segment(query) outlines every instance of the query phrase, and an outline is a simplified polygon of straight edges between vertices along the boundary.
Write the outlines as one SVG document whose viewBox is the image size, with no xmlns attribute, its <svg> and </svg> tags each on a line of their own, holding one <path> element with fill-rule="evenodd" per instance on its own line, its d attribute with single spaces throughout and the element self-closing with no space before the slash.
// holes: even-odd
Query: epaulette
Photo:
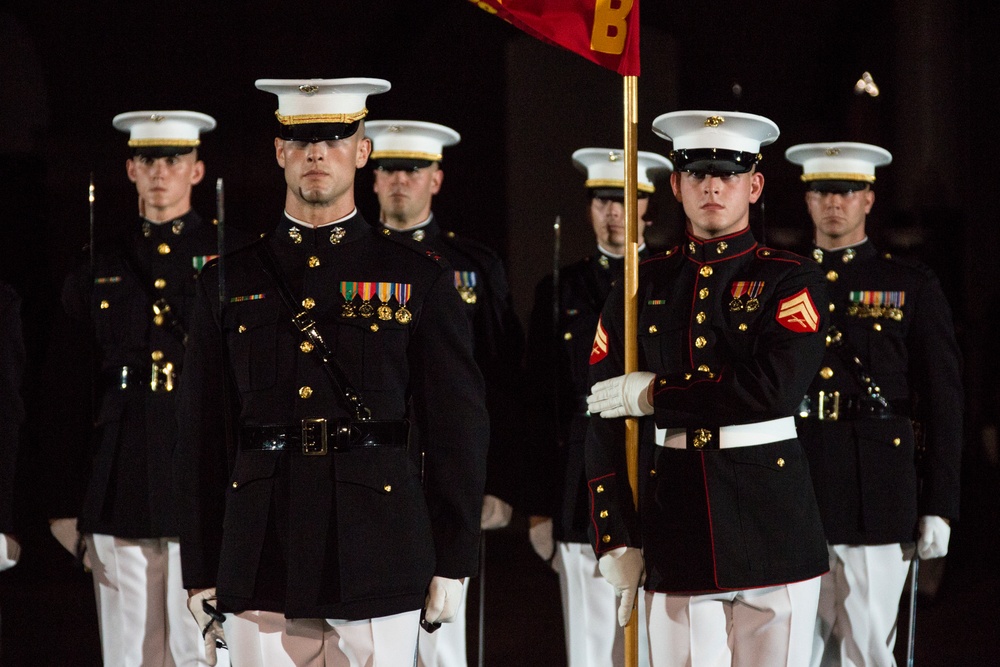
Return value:
<svg viewBox="0 0 1000 667">
<path fill-rule="evenodd" d="M 925 263 L 917 259 L 910 257 L 904 257 L 896 256 L 888 252 L 878 254 L 877 259 L 894 265 L 900 268 L 910 270 L 926 277 L 936 277 L 934 271 Z"/>
<path fill-rule="evenodd" d="M 801 255 L 790 251 L 763 246 L 757 248 L 755 255 L 758 259 L 771 260 L 776 260 L 796 263 L 801 264 L 813 261 Z"/>
<path fill-rule="evenodd" d="M 449 243 L 462 250 L 467 251 L 471 250 L 480 252 L 493 258 L 499 258 L 498 253 L 490 246 L 478 240 L 463 236 L 459 236 L 454 232 L 449 230 L 441 233 L 440 237 L 447 243 Z"/>
<path fill-rule="evenodd" d="M 443 268 L 449 266 L 447 262 L 442 255 L 422 242 L 417 241 L 413 239 L 407 234 L 396 234 L 384 227 L 381 231 L 381 236 L 406 248 L 421 256 L 426 258 L 434 262 L 439 266 Z"/>
<path fill-rule="evenodd" d="M 680 246 L 675 246 L 672 247 L 665 250 L 654 253 L 639 262 L 640 267 L 656 262 L 683 256 L 680 252 Z"/>
</svg>

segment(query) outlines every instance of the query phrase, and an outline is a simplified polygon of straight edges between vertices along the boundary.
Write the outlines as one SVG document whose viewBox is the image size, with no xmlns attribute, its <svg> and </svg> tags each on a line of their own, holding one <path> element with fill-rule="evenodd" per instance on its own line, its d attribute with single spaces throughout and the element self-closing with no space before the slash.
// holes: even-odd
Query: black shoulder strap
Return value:
<svg viewBox="0 0 1000 667">
<path fill-rule="evenodd" d="M 866 392 L 869 398 L 879 403 L 884 407 L 890 407 L 888 401 L 882 396 L 877 382 L 869 372 L 842 333 L 835 326 L 830 326 L 827 335 L 827 346 L 832 349 L 841 359 L 843 363 L 854 370 L 857 380 L 866 388 Z"/>
<path fill-rule="evenodd" d="M 137 258 L 134 254 L 130 243 L 126 242 L 126 246 L 122 248 L 122 257 L 126 266 L 136 278 L 152 304 L 152 308 L 156 316 L 162 319 L 163 324 L 182 345 L 186 345 L 187 339 L 187 333 L 166 298 L 154 291 L 151 285 L 149 277 L 141 268 Z"/>
<path fill-rule="evenodd" d="M 342 369 L 320 335 L 314 320 L 310 317 L 307 311 L 299 311 L 296 305 L 296 301 L 283 277 L 268 241 L 265 240 L 257 245 L 257 253 L 263 268 L 274 284 L 284 304 L 292 315 L 292 323 L 305 341 L 311 344 L 319 354 L 320 362 L 335 388 L 343 398 L 348 409 L 358 421 L 371 420 L 371 411 L 364 403 L 358 391 L 353 388 Z"/>
</svg>

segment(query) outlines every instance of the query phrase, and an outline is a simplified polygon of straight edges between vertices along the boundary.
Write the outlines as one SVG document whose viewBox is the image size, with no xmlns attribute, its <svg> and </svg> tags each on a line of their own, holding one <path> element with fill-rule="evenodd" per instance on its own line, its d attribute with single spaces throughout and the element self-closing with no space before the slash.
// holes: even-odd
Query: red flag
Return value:
<svg viewBox="0 0 1000 667">
<path fill-rule="evenodd" d="M 624 76 L 638 76 L 640 72 L 639 49 L 639 0 L 469 0 L 484 10 L 496 14 L 518 28 L 540 40 L 563 47 Z"/>
</svg>

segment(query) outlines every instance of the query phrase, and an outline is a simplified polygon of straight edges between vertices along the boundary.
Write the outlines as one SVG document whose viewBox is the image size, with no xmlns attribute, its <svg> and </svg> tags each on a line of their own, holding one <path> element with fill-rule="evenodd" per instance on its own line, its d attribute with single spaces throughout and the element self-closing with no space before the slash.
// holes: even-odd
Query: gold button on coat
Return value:
<svg viewBox="0 0 1000 667">
<path fill-rule="evenodd" d="M 299 346 L 301 351 L 304 353 L 310 353 L 314 348 L 313 344 L 308 341 L 302 341 Z"/>
<path fill-rule="evenodd" d="M 829 367 L 822 367 L 819 372 L 820 376 L 824 379 L 830 379 L 834 375 L 834 371 Z"/>
<path fill-rule="evenodd" d="M 602 542 L 606 544 L 610 542 L 612 540 L 611 539 L 610 535 L 605 534 L 602 538 Z"/>
<path fill-rule="evenodd" d="M 713 271 L 712 267 L 708 265 L 705 265 L 700 268 L 699 273 L 702 277 L 708 277 L 712 275 Z"/>
<path fill-rule="evenodd" d="M 151 359 L 154 361 L 159 361 L 163 359 L 164 353 L 160 350 L 154 350 L 151 354 Z"/>
<path fill-rule="evenodd" d="M 604 492 L 604 488 L 603 485 L 598 485 L 596 488 L 596 492 L 598 493 L 602 493 Z"/>
<path fill-rule="evenodd" d="M 316 268 L 320 266 L 320 260 L 317 256 L 312 256 L 308 258 L 308 266 L 311 268 Z"/>
<path fill-rule="evenodd" d="M 168 255 L 171 251 L 170 246 L 166 243 L 160 243 L 157 248 L 157 252 L 162 255 Z"/>
<path fill-rule="evenodd" d="M 698 324 L 702 324 L 706 321 L 707 317 L 706 313 L 703 311 L 701 311 L 696 314 L 695 319 Z"/>
<path fill-rule="evenodd" d="M 166 280 L 162 278 L 159 278 L 154 281 L 154 288 L 163 290 L 166 286 Z"/>
<path fill-rule="evenodd" d="M 779 457 L 776 462 L 779 468 L 780 467 L 784 467 L 785 463 L 784 459 Z"/>
<path fill-rule="evenodd" d="M 748 330 L 748 325 L 745 323 L 741 323 L 738 325 L 738 329 L 742 332 L 744 332 Z"/>
<path fill-rule="evenodd" d="M 607 518 L 609 513 L 608 512 L 607 510 L 604 510 L 599 513 L 600 518 Z"/>
<path fill-rule="evenodd" d="M 110 306 L 109 302 L 106 300 L 102 300 L 99 305 L 100 309 L 108 309 Z"/>
<path fill-rule="evenodd" d="M 830 282 L 834 282 L 838 280 L 839 276 L 839 275 L 836 271 L 830 270 L 826 275 L 827 280 Z"/>
<path fill-rule="evenodd" d="M 648 330 L 650 334 L 656 334 L 658 330 L 655 324 L 654 325 L 650 325 Z"/>
<path fill-rule="evenodd" d="M 695 339 L 695 346 L 700 349 L 705 347 L 707 345 L 707 341 L 705 337 L 700 336 Z"/>
<path fill-rule="evenodd" d="M 242 333 L 246 332 L 247 328 L 243 325 L 239 325 L 237 331 L 242 334 Z"/>
<path fill-rule="evenodd" d="M 698 366 L 697 370 L 701 372 L 710 372 L 710 368 L 707 364 L 703 364 Z"/>
<path fill-rule="evenodd" d="M 315 307 L 316 303 L 312 298 L 306 297 L 302 302 L 303 307 L 307 309 L 311 309 Z"/>
<path fill-rule="evenodd" d="M 881 324 L 876 322 L 876 323 L 873 324 L 873 329 L 876 331 L 880 331 L 882 330 L 882 326 Z"/>
<path fill-rule="evenodd" d="M 573 335 L 571 332 L 565 332 L 563 336 L 564 340 L 568 341 L 573 339 Z"/>
<path fill-rule="evenodd" d="M 899 447 L 901 444 L 901 439 L 897 437 L 893 439 L 892 443 L 894 447 Z"/>
<path fill-rule="evenodd" d="M 710 292 L 708 288 L 703 288 L 699 291 L 698 295 L 700 299 L 705 299 L 709 296 Z"/>
<path fill-rule="evenodd" d="M 313 390 L 310 386 L 304 386 L 299 389 L 299 396 L 304 399 L 308 398 L 313 394 Z"/>
</svg>

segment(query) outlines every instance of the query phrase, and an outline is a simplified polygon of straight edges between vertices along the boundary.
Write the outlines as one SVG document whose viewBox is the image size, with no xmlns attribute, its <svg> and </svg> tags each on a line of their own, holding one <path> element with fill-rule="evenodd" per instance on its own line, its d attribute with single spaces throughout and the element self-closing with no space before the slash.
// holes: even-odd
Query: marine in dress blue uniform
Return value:
<svg viewBox="0 0 1000 667">
<path fill-rule="evenodd" d="M 788 160 L 803 167 L 807 207 L 816 231 L 812 256 L 825 273 L 831 300 L 827 351 L 799 411 L 798 430 L 808 457 L 829 546 L 831 572 L 823 577 L 812 665 L 893 664 L 899 601 L 915 548 L 920 558 L 937 558 L 947 553 L 951 522 L 958 518 L 963 405 L 959 352 L 950 309 L 936 276 L 925 265 L 878 252 L 866 234 L 866 221 L 874 203 L 875 170 L 891 161 L 889 152 L 878 146 L 852 142 L 800 144 L 785 151 Z M 912 422 L 918 423 L 922 438 L 916 438 Z"/>
<path fill-rule="evenodd" d="M 368 224 L 354 207 L 354 175 L 367 161 L 370 146 L 363 129 L 366 98 L 390 88 L 384 79 L 258 80 L 257 87 L 278 95 L 276 157 L 288 183 L 284 213 L 267 237 L 205 269 L 186 364 L 190 371 L 181 394 L 186 416 L 177 462 L 183 501 L 184 583 L 192 592 L 192 609 L 209 637 L 225 638 L 237 665 L 364 664 L 412 664 L 422 607 L 428 623 L 447 621 L 457 613 L 464 579 L 476 573 L 488 430 L 482 377 L 473 356 L 471 331 L 450 265 L 431 248 Z M 319 337 L 304 340 L 292 316 L 313 322 Z M 324 357 L 343 374 L 342 392 L 324 369 Z M 373 420 L 353 409 L 345 394 L 361 398 Z M 283 301 L 281 283 L 296 298 L 294 314 Z M 407 419 L 415 429 L 417 442 L 408 442 Z M 224 275 L 224 296 L 220 305 L 219 276 Z"/>
<path fill-rule="evenodd" d="M 405 235 L 440 253 L 454 269 L 454 284 L 471 321 L 476 361 L 485 378 L 487 407 L 490 418 L 490 442 L 487 463 L 488 467 L 481 525 L 483 530 L 501 528 L 509 523 L 516 500 L 520 435 L 517 429 L 518 370 L 523 352 L 524 334 L 514 308 L 503 264 L 496 252 L 484 244 L 442 229 L 432 211 L 432 197 L 439 193 L 443 182 L 443 147 L 457 144 L 461 136 L 453 129 L 436 123 L 406 120 L 378 120 L 366 122 L 366 133 L 372 142 L 371 160 L 375 171 L 374 189 L 380 203 L 380 223 L 394 234 Z M 433 633 L 421 632 L 418 664 L 424 667 L 459 667 L 467 664 L 465 609 L 455 620 Z"/>
<path fill-rule="evenodd" d="M 623 596 L 618 620 L 625 625 L 643 572 L 651 665 L 802 665 L 808 660 L 821 574 L 828 569 L 823 532 L 804 453 L 796 437 L 792 416 L 822 356 L 828 306 L 823 276 L 807 258 L 758 245 L 749 228 L 749 206 L 759 198 L 765 181 L 757 168 L 760 146 L 775 141 L 779 129 L 767 118 L 738 112 L 680 111 L 659 116 L 652 124 L 657 135 L 673 140 L 671 186 L 687 217 L 688 238 L 684 245 L 654 255 L 639 265 L 637 341 L 640 370 L 623 376 L 624 290 L 614 288 L 602 313 L 590 360 L 593 385 L 588 404 L 593 415 L 586 445 L 592 543 L 604 575 Z M 626 477 L 624 415 L 647 416 L 656 422 L 656 444 L 640 443 L 638 513 Z"/>
<path fill-rule="evenodd" d="M 92 569 L 99 614 L 103 660 L 106 665 L 206 664 L 198 629 L 186 609 L 186 593 L 181 585 L 178 533 L 171 462 L 177 435 L 177 391 L 199 269 L 218 253 L 216 228 L 190 207 L 191 188 L 203 179 L 204 167 L 197 154 L 201 134 L 216 127 L 212 117 L 191 111 L 141 111 L 118 114 L 112 124 L 128 135 L 132 155 L 126 163 L 129 179 L 137 185 L 140 213 L 124 235 L 92 249 L 93 257 L 67 276 L 62 293 L 62 321 L 57 324 L 48 363 L 57 365 L 60 375 L 76 377 L 63 385 L 70 396 L 60 395 L 70 405 L 89 405 L 93 390 L 95 424 L 51 424 L 46 447 L 57 453 L 53 465 L 74 460 L 78 448 L 90 448 L 87 465 L 68 471 L 53 500 L 52 532 L 69 551 L 80 554 L 80 533 L 86 538 L 85 564 Z M 81 338 L 89 341 L 96 357 L 92 366 Z"/>
<path fill-rule="evenodd" d="M 572 157 L 574 166 L 585 174 L 589 218 L 596 238 L 595 253 L 559 269 L 558 290 L 553 275 L 543 278 L 536 288 L 529 329 L 526 357 L 526 436 L 529 441 L 529 468 L 525 478 L 531 542 L 539 556 L 551 562 L 560 579 L 567 660 L 569 666 L 622 664 L 624 635 L 616 620 L 615 590 L 600 577 L 588 534 L 590 515 L 584 460 L 584 439 L 590 418 L 585 401 L 590 387 L 588 361 L 598 320 L 613 283 L 624 276 L 624 153 L 619 149 L 593 147 L 576 150 Z M 669 160 L 652 152 L 638 152 L 638 210 L 640 220 L 637 237 L 640 259 L 648 255 L 643 236 L 648 198 L 655 190 L 654 178 L 672 168 Z M 647 428 L 646 437 L 652 440 L 652 430 Z"/>
</svg>

